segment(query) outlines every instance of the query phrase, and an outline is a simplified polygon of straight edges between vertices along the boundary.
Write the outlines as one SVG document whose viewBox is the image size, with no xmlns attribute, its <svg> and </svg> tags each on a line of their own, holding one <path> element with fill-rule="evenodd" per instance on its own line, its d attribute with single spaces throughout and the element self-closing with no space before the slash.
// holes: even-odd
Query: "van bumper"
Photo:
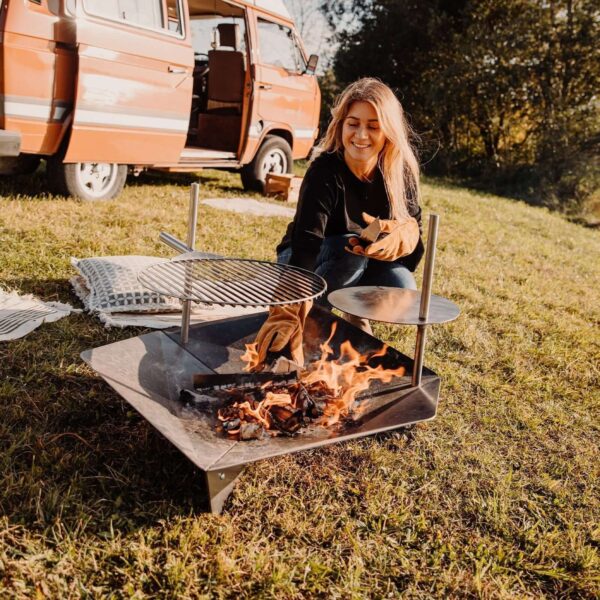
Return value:
<svg viewBox="0 0 600 600">
<path fill-rule="evenodd" d="M 15 157 L 20 154 L 21 142 L 21 132 L 0 130 L 0 157 Z"/>
</svg>

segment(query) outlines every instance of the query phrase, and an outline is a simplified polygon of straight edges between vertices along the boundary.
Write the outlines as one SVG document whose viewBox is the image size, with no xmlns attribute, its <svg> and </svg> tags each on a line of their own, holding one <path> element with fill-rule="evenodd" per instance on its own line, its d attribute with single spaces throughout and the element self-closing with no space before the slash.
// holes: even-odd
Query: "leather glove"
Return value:
<svg viewBox="0 0 600 600">
<path fill-rule="evenodd" d="M 258 332 L 256 339 L 258 358 L 259 362 L 255 370 L 262 369 L 268 352 L 282 352 L 289 344 L 289 352 L 293 361 L 299 365 L 304 365 L 303 340 L 303 332 L 306 318 L 314 302 L 310 300 L 301 303 L 270 307 L 269 316 Z"/>
<path fill-rule="evenodd" d="M 417 245 L 420 235 L 418 224 L 414 218 L 410 217 L 403 220 L 380 220 L 381 230 L 386 235 L 378 240 L 366 246 L 362 246 L 360 238 L 353 238 L 349 240 L 350 246 L 345 248 L 352 253 L 383 261 L 394 261 L 413 252 Z M 366 223 L 369 224 L 375 220 L 375 217 L 363 212 L 362 215 Z"/>
</svg>

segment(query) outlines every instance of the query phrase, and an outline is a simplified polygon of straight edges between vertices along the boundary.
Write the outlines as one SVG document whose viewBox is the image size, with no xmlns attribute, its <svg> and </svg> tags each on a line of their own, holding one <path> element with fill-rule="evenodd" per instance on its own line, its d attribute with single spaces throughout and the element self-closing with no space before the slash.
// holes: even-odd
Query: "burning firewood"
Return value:
<svg viewBox="0 0 600 600">
<path fill-rule="evenodd" d="M 235 437 L 242 440 L 259 439 L 266 431 L 271 435 L 293 435 L 310 422 L 323 414 L 324 405 L 321 399 L 314 401 L 309 390 L 299 382 L 285 386 L 280 384 L 260 386 L 251 390 L 247 388 L 228 390 L 229 396 L 228 405 L 219 409 L 217 414 L 223 431 L 230 437 Z M 322 396 L 324 390 L 323 385 L 317 385 L 318 391 Z"/>
<path fill-rule="evenodd" d="M 247 382 L 244 387 L 221 389 L 215 394 L 226 401 L 226 406 L 221 406 L 217 412 L 222 430 L 227 436 L 242 440 L 259 439 L 264 435 L 293 435 L 311 423 L 330 426 L 350 415 L 357 395 L 368 388 L 372 379 L 386 383 L 405 374 L 405 368 L 386 369 L 380 364 L 371 366 L 387 353 L 386 345 L 377 351 L 362 356 L 348 341 L 341 343 L 339 358 L 332 359 L 333 352 L 330 342 L 335 332 L 335 323 L 329 338 L 321 345 L 322 357 L 299 374 L 297 380 L 280 380 L 281 375 L 273 374 L 273 379 L 251 387 Z M 264 371 L 261 375 L 261 383 L 265 376 Z"/>
<path fill-rule="evenodd" d="M 305 423 L 305 414 L 302 409 L 296 409 L 291 406 L 278 406 L 276 405 L 271 407 L 269 412 L 273 423 L 275 427 L 284 433 L 291 434 L 296 433 Z"/>
<path fill-rule="evenodd" d="M 223 429 L 228 433 L 234 434 L 240 431 L 241 425 L 241 420 L 235 416 L 234 418 L 227 420 L 223 422 Z"/>
</svg>

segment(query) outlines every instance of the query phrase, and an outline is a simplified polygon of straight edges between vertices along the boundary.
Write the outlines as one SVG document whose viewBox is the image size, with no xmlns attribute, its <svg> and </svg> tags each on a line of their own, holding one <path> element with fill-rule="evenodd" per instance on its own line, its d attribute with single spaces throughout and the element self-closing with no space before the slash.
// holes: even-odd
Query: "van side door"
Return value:
<svg viewBox="0 0 600 600">
<path fill-rule="evenodd" d="M 304 158 L 312 147 L 316 134 L 315 103 L 318 103 L 318 86 L 314 75 L 304 74 L 305 60 L 293 30 L 288 24 L 257 14 L 258 54 L 259 58 L 256 73 L 258 93 L 258 116 L 264 122 L 265 127 L 283 125 L 289 128 L 293 137 L 292 153 L 294 158 Z"/>
<path fill-rule="evenodd" d="M 186 140 L 191 107 L 194 59 L 189 30 L 187 0 L 78 0 L 76 8 L 76 36 L 78 47 L 78 65 L 74 120 L 65 162 L 106 162 L 143 165 L 161 162 L 177 162 Z"/>
<path fill-rule="evenodd" d="M 20 137 L 20 152 L 34 154 L 53 154 L 56 150 L 62 134 L 63 128 L 72 108 L 75 64 L 74 43 L 70 43 L 68 34 L 61 37 L 61 15 L 56 2 L 50 3 L 46 0 L 31 0 L 11 1 L 3 0 L 0 15 L 0 129 L 17 132 Z"/>
</svg>

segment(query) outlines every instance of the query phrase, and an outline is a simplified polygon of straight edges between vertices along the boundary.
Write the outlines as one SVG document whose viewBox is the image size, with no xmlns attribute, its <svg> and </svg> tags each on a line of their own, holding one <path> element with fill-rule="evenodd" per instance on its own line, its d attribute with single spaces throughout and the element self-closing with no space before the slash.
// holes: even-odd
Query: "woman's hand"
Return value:
<svg viewBox="0 0 600 600">
<path fill-rule="evenodd" d="M 380 220 L 381 230 L 385 235 L 376 241 L 365 246 L 362 245 L 360 238 L 351 238 L 349 241 L 350 247 L 345 248 L 350 252 L 378 260 L 387 261 L 394 261 L 413 252 L 417 245 L 420 235 L 418 224 L 414 218 L 410 217 L 403 220 Z M 363 217 L 368 225 L 376 218 L 366 213 L 362 213 Z"/>
</svg>

